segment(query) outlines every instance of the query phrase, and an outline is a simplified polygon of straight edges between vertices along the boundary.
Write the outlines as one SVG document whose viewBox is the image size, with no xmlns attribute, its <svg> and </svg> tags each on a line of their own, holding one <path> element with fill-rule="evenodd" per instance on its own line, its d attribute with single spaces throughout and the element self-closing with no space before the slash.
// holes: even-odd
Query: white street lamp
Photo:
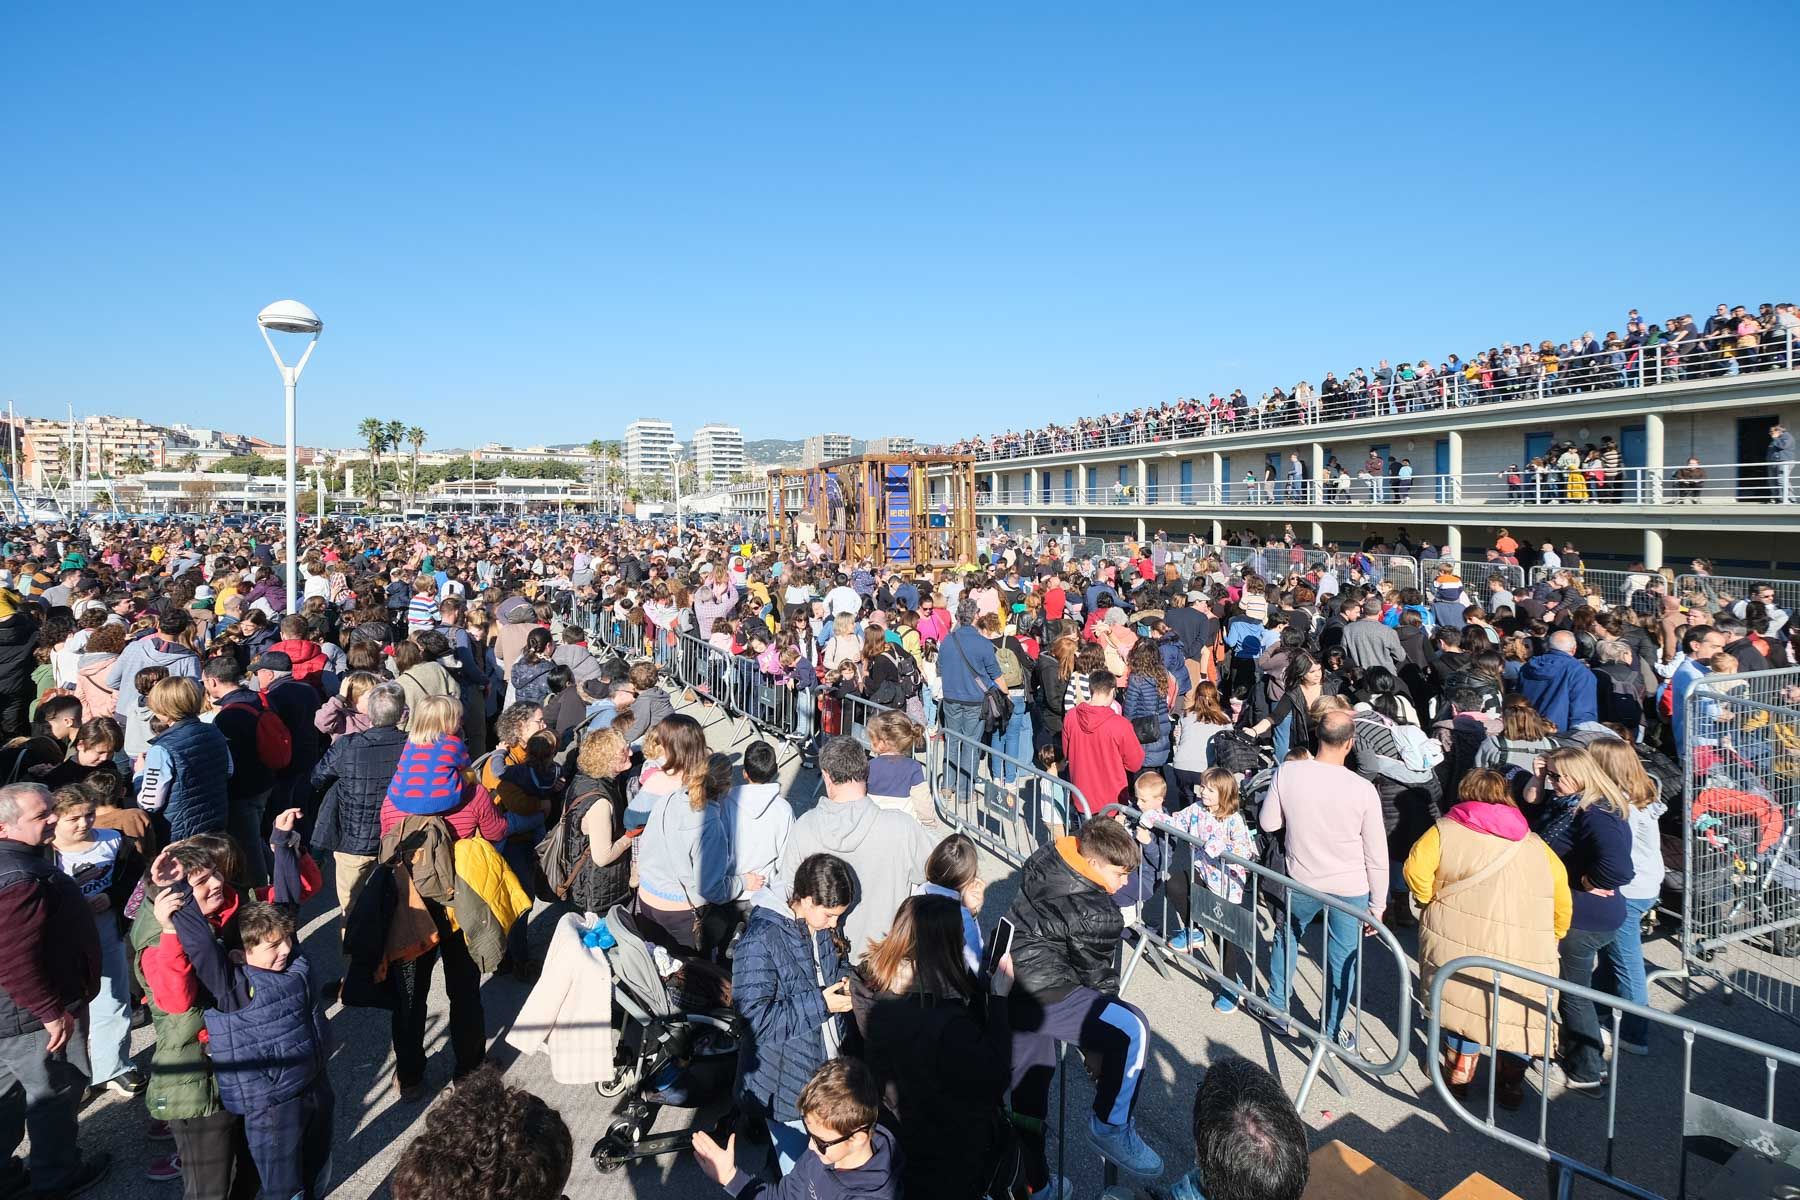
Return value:
<svg viewBox="0 0 1800 1200">
<path fill-rule="evenodd" d="M 285 535 L 287 612 L 297 611 L 297 480 L 296 395 L 297 383 L 322 331 L 322 321 L 311 309 L 297 301 L 283 300 L 268 305 L 257 315 L 258 325 L 284 381 L 286 440 L 285 463 Z M 270 332 L 311 335 L 297 362 L 291 367 L 286 364 L 270 336 Z"/>
<path fill-rule="evenodd" d="M 673 479 L 674 517 L 676 545 L 679 545 L 682 532 L 681 493 L 681 457 L 680 446 L 671 449 L 671 467 Z"/>
</svg>

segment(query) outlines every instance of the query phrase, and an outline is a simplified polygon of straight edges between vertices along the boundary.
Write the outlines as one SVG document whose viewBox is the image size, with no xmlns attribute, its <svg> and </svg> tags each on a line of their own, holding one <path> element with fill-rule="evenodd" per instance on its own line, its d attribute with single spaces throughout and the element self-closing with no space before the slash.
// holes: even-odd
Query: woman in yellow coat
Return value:
<svg viewBox="0 0 1800 1200">
<path fill-rule="evenodd" d="M 1462 779 L 1457 804 L 1414 844 L 1404 865 L 1404 877 L 1421 910 L 1419 925 L 1421 986 L 1428 991 L 1439 968 L 1460 956 L 1481 955 L 1556 978 L 1559 973 L 1558 942 L 1569 927 L 1572 908 L 1567 874 L 1557 855 L 1530 830 L 1501 774 L 1478 768 Z M 1453 1093 L 1465 1095 L 1490 1034 L 1495 999 L 1491 979 L 1459 976 L 1447 983 L 1443 991 L 1444 1069 Z M 1501 1106 L 1514 1109 L 1522 1102 L 1525 1056 L 1542 1056 L 1547 1050 L 1542 991 L 1503 984 L 1499 995 L 1497 1033 L 1496 1099 Z"/>
</svg>

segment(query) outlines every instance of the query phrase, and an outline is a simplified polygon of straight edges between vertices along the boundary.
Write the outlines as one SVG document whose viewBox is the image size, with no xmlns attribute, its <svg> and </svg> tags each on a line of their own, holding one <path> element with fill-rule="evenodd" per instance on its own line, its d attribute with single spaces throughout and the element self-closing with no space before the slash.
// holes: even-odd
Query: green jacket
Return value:
<svg viewBox="0 0 1800 1200">
<path fill-rule="evenodd" d="M 195 1007 L 179 1013 L 166 1013 L 158 1004 L 145 979 L 142 967 L 142 954 L 161 939 L 161 929 L 147 896 L 129 930 L 133 969 L 148 998 L 156 1041 L 145 1099 L 151 1119 L 163 1121 L 203 1117 L 221 1111 L 222 1105 L 209 1060 L 199 1037 L 204 1025 L 202 1010 Z"/>
</svg>

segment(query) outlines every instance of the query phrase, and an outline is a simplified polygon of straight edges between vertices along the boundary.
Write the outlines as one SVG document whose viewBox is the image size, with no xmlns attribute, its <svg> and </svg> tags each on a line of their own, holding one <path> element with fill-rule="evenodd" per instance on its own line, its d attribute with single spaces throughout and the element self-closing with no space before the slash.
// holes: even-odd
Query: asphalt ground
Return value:
<svg viewBox="0 0 1800 1200">
<path fill-rule="evenodd" d="M 1424 1022 L 1416 1009 L 1403 1068 L 1377 1079 L 1342 1070 L 1342 1091 L 1319 1078 L 1302 1112 L 1316 1146 L 1340 1138 L 1430 1198 L 1439 1196 L 1476 1170 L 1528 1198 L 1545 1194 L 1543 1164 L 1461 1123 L 1432 1087 L 1424 1047 Z M 1178 970 L 1140 968 L 1124 994 L 1149 1017 L 1152 1035 L 1137 1113 L 1140 1129 L 1167 1163 L 1163 1187 L 1192 1163 L 1189 1117 L 1194 1091 L 1208 1064 L 1236 1054 L 1266 1065 L 1295 1094 L 1307 1067 L 1306 1042 L 1283 1038 L 1244 1011 L 1222 1016 L 1211 1007 L 1212 991 Z M 427 1103 L 401 1104 L 394 1089 L 387 1014 L 333 1006 L 331 1076 L 338 1103 L 332 1197 L 384 1197 L 386 1178 L 423 1119 Z M 520 1058 L 502 1039 L 528 990 L 508 977 L 489 977 L 481 985 L 491 1056 L 514 1085 L 534 1091 L 560 1110 L 573 1131 L 577 1158 L 566 1193 L 570 1200 L 673 1200 L 717 1194 L 687 1155 L 646 1161 L 604 1174 L 596 1170 L 587 1153 L 604 1132 L 618 1102 L 552 1080 L 546 1057 Z M 1618 1174 L 1661 1194 L 1676 1194 L 1681 1158 L 1683 1044 L 1678 1034 L 1653 1028 L 1651 1056 L 1623 1058 L 1611 1159 Z M 82 1146 L 114 1154 L 113 1174 L 89 1195 L 110 1200 L 180 1196 L 179 1184 L 147 1182 L 142 1168 L 169 1145 L 148 1142 L 143 1104 L 107 1093 L 83 1109 Z M 1653 1006 L 1781 1047 L 1800 1048 L 1800 1027 L 1751 1001 L 1728 1001 L 1718 986 L 1653 986 Z M 1607 1163 L 1607 1094 L 1574 1094 L 1553 1087 L 1544 1123 L 1551 1146 L 1599 1166 Z M 1085 1123 L 1092 1092 L 1077 1055 L 1064 1068 L 1066 1141 L 1051 1140 L 1052 1163 L 1060 1160 L 1083 1200 L 1102 1194 L 1101 1164 L 1086 1140 Z M 1737 1107 L 1760 1111 L 1767 1079 L 1760 1059 L 1701 1046 L 1694 1055 L 1695 1092 Z M 1400 1044 L 1391 1031 L 1402 1000 L 1392 966 L 1365 960 L 1363 1055 L 1385 1059 Z M 322 980 L 341 973 L 330 886 L 305 914 L 304 945 Z M 428 1086 L 433 1096 L 448 1086 L 447 1007 L 440 976 L 432 994 Z M 1004 863 L 983 858 L 990 885 L 983 923 L 990 928 L 1011 898 L 1016 873 Z M 812 806 L 818 794 L 818 776 L 790 760 L 783 775 L 797 812 Z M 1777 1122 L 1800 1126 L 1800 1081 L 1787 1072 L 1774 1081 Z M 1537 1088 L 1528 1082 L 1526 1104 L 1517 1114 L 1500 1113 L 1500 1126 L 1535 1141 L 1540 1119 Z M 701 714 L 715 749 L 736 753 L 746 740 L 742 728 L 715 711 Z M 1651 970 L 1677 967 L 1680 953 L 1664 931 L 1645 946 Z M 1317 1014 L 1316 964 L 1310 964 L 1296 986 L 1296 1014 Z M 1702 1195 L 1718 1167 L 1701 1155 L 1689 1155 L 1690 1194 Z M 555 916 L 540 904 L 532 922 L 534 943 L 547 942 Z M 666 1109 L 656 1130 L 675 1128 L 694 1114 Z M 152 1036 L 139 1030 L 133 1046 L 146 1063 Z M 1484 1113 L 1485 1066 L 1470 1108 Z M 1581 1184 L 1576 1195 L 1612 1195 L 1596 1184 Z M 1411 930 L 1399 934 L 1409 954 L 1417 948 Z"/>
</svg>

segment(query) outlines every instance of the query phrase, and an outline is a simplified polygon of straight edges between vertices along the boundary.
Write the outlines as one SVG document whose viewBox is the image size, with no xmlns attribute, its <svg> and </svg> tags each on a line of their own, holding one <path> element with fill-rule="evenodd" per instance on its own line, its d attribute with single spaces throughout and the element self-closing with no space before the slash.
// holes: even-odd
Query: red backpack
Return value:
<svg viewBox="0 0 1800 1200">
<path fill-rule="evenodd" d="M 222 711 L 241 710 L 256 713 L 255 738 L 257 753 L 262 764 L 272 770 L 281 771 L 291 765 L 293 757 L 292 735 L 278 714 L 270 709 L 266 693 L 259 693 L 260 707 L 242 703 L 225 705 Z"/>
</svg>

